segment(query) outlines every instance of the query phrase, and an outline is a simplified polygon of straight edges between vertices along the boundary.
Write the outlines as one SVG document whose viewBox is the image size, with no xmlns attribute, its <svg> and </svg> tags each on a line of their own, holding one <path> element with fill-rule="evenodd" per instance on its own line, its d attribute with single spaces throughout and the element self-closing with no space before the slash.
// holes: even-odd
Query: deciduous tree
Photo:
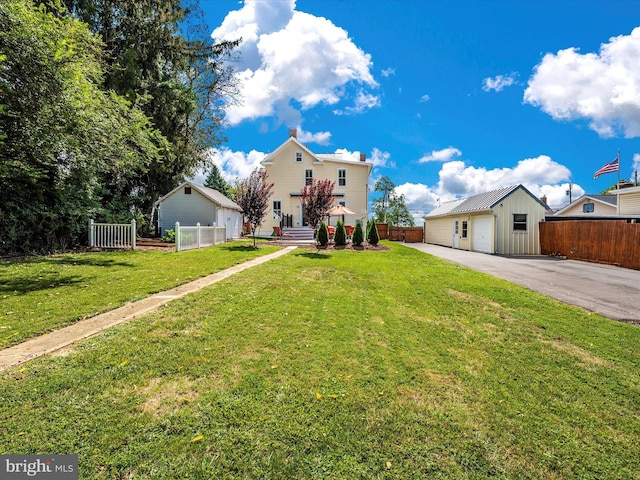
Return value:
<svg viewBox="0 0 640 480">
<path fill-rule="evenodd" d="M 305 185 L 302 189 L 300 199 L 304 218 L 311 227 L 316 230 L 330 208 L 335 198 L 333 194 L 335 183 L 327 179 L 323 180 L 319 180 L 313 179 L 309 185 Z"/>
<path fill-rule="evenodd" d="M 236 194 L 236 203 L 241 207 L 245 221 L 249 223 L 253 237 L 254 243 L 254 247 L 256 247 L 256 239 L 255 235 L 256 231 L 261 225 L 267 211 L 269 203 L 269 198 L 272 193 L 273 183 L 267 182 L 268 175 L 265 170 L 255 169 L 248 178 L 238 182 Z"/>
</svg>

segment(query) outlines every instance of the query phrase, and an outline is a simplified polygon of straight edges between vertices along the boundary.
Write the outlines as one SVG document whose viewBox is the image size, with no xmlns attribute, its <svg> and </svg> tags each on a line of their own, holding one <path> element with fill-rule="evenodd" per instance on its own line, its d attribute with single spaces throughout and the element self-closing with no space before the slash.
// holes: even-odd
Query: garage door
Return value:
<svg viewBox="0 0 640 480">
<path fill-rule="evenodd" d="M 473 217 L 472 250 L 487 253 L 493 253 L 492 244 L 492 217 L 490 216 Z"/>
</svg>

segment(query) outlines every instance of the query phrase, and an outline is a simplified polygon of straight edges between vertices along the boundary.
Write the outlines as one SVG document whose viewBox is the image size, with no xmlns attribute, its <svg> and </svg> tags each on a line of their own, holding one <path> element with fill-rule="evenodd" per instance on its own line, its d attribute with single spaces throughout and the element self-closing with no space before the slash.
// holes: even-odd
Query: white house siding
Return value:
<svg viewBox="0 0 640 480">
<path fill-rule="evenodd" d="M 589 198 L 584 198 L 565 210 L 563 210 L 561 214 L 556 214 L 559 216 L 586 216 L 584 217 L 593 216 L 616 215 L 616 205 L 607 204 L 603 202 L 595 201 Z M 594 206 L 594 211 L 586 213 L 583 210 L 584 205 L 591 202 Z"/>
<path fill-rule="evenodd" d="M 516 190 L 494 207 L 494 211 L 497 216 L 497 226 L 496 230 L 497 246 L 496 253 L 510 255 L 540 255 L 540 247 L 539 222 L 544 220 L 545 208 L 540 204 L 536 202 L 522 189 Z M 513 231 L 513 214 L 527 214 L 527 231 Z"/>
<path fill-rule="evenodd" d="M 195 226 L 198 222 L 203 226 L 212 226 L 218 219 L 216 206 L 208 199 L 198 192 L 195 188 L 191 188 L 191 194 L 184 194 L 184 187 L 162 201 L 159 211 L 159 223 L 162 236 L 168 229 L 174 229 L 176 221 L 185 226 Z"/>
<path fill-rule="evenodd" d="M 217 226 L 226 226 L 227 239 L 236 239 L 242 237 L 242 213 L 233 209 L 223 208 L 217 208 Z"/>
<path fill-rule="evenodd" d="M 321 161 L 312 153 L 295 141 L 287 141 L 269 158 L 264 161 L 263 165 L 269 175 L 267 181 L 274 183 L 267 214 L 260 229 L 261 232 L 271 232 L 273 227 L 279 225 L 279 220 L 273 218 L 273 200 L 281 200 L 282 214 L 293 215 L 293 227 L 302 226 L 302 218 L 299 194 L 305 183 L 305 170 L 309 169 L 313 170 L 313 178 L 319 180 L 328 179 L 335 183 L 334 192 L 336 198 L 334 205 L 344 201 L 348 208 L 357 213 L 345 216 L 345 225 L 355 225 L 357 219 L 366 219 L 368 196 L 368 181 L 371 164 L 365 162 L 324 159 Z M 338 186 L 338 169 L 346 169 L 346 186 Z M 302 162 L 296 161 L 296 152 L 302 152 Z M 337 217 L 331 221 L 337 221 Z"/>
<path fill-rule="evenodd" d="M 435 244 L 444 246 L 453 247 L 453 217 L 443 217 L 441 218 L 428 218 L 424 220 L 425 243 Z"/>
<path fill-rule="evenodd" d="M 622 190 L 618 195 L 619 215 L 640 215 L 640 189 L 636 188 L 628 189 L 628 191 Z"/>
</svg>

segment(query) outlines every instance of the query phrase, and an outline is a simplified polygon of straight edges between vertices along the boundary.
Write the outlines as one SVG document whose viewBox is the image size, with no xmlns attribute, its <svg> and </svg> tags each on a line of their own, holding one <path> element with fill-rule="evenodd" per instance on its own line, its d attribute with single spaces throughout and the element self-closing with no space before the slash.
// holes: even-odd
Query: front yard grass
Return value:
<svg viewBox="0 0 640 480">
<path fill-rule="evenodd" d="M 134 301 L 232 266 L 255 257 L 276 251 L 278 247 L 264 245 L 256 251 L 247 240 L 227 243 L 197 251 L 193 250 L 178 253 L 158 250 L 136 251 L 112 251 L 24 258 L 0 261 L 0 348 L 11 346 L 29 338 L 121 306 L 130 301 Z"/>
<path fill-rule="evenodd" d="M 114 328 L 59 355 L 31 362 L 0 375 L 0 454 L 78 453 L 81 479 L 208 479 L 409 478 L 640 479 L 640 329 L 576 309 L 509 283 L 399 245 L 386 252 L 333 251 L 322 253 L 300 249 L 169 304 L 153 314 Z"/>
</svg>

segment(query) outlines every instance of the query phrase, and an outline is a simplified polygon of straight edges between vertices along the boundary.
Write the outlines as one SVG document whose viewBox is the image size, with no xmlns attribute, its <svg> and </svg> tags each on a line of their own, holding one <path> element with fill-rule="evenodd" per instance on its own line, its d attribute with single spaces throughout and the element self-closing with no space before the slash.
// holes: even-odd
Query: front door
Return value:
<svg viewBox="0 0 640 480">
<path fill-rule="evenodd" d="M 459 248 L 459 219 L 455 218 L 457 219 L 454 219 L 453 228 L 453 238 L 452 247 L 455 248 Z"/>
</svg>

